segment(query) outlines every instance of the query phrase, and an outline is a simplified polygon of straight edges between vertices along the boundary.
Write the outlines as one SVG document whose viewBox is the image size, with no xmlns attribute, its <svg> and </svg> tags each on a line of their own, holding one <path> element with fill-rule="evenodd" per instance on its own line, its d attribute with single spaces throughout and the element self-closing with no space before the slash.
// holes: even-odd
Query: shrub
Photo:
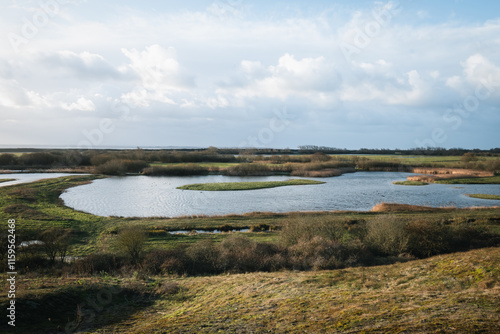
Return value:
<svg viewBox="0 0 500 334">
<path fill-rule="evenodd" d="M 145 161 L 133 160 L 129 160 L 113 159 L 115 160 L 110 160 L 99 166 L 97 168 L 98 173 L 102 174 L 111 175 L 124 175 L 128 173 L 139 173 L 145 168 L 149 166 Z"/>
<path fill-rule="evenodd" d="M 343 222 L 324 217 L 313 217 L 302 215 L 301 216 L 293 217 L 285 223 L 280 232 L 280 241 L 282 245 L 287 246 L 293 245 L 299 242 L 299 240 L 309 240 L 317 236 L 321 237 L 327 240 L 340 240 L 346 232 L 346 229 Z"/>
<path fill-rule="evenodd" d="M 43 247 L 47 256 L 51 262 L 54 262 L 56 257 L 59 256 L 61 262 L 63 262 L 65 258 L 69 248 L 69 242 L 70 232 L 68 229 L 58 228 L 51 228 L 51 229 L 44 231 L 40 234 L 39 238 L 43 243 Z"/>
<path fill-rule="evenodd" d="M 376 252 L 383 255 L 396 256 L 405 252 L 407 249 L 409 238 L 406 228 L 406 224 L 395 216 L 389 215 L 381 215 L 383 216 L 378 216 L 367 223 L 367 233 L 365 239 L 368 245 Z"/>
<path fill-rule="evenodd" d="M 186 260 L 183 251 L 179 249 L 173 250 L 155 250 L 147 254 L 144 258 L 141 264 L 142 269 L 147 273 L 156 275 L 159 274 L 182 274 L 185 270 L 185 264 Z"/>
<path fill-rule="evenodd" d="M 220 253 L 218 247 L 215 246 L 211 240 L 202 240 L 189 247 L 186 251 L 186 255 L 189 260 L 189 272 L 193 274 L 202 274 L 211 273 L 211 274 L 220 272 L 220 268 L 219 261 Z"/>
<path fill-rule="evenodd" d="M 72 271 L 81 275 L 91 275 L 103 272 L 111 273 L 117 270 L 121 267 L 123 263 L 122 259 L 114 255 L 110 254 L 93 254 L 85 257 L 81 259 L 76 260 L 72 265 Z"/>
<path fill-rule="evenodd" d="M 7 153 L 3 153 L 5 154 L 0 154 L 0 166 L 7 167 L 13 166 L 18 164 L 18 160 L 16 156 L 13 154 Z"/>
<path fill-rule="evenodd" d="M 223 171 L 224 175 L 233 176 L 265 176 L 273 174 L 271 168 L 266 165 L 258 163 L 244 163 L 229 167 Z"/>
<path fill-rule="evenodd" d="M 116 245 L 119 250 L 129 257 L 132 263 L 138 263 L 143 251 L 145 245 L 146 239 L 146 234 L 141 228 L 137 227 L 127 227 L 120 232 L 117 237 L 116 241 Z"/>
<path fill-rule="evenodd" d="M 418 220 L 407 223 L 406 230 L 408 237 L 408 253 L 421 258 L 428 257 L 433 255 L 445 253 L 450 250 L 451 232 L 450 227 L 440 223 L 419 220 Z"/>
<path fill-rule="evenodd" d="M 188 164 L 186 165 L 162 166 L 157 166 L 151 167 L 144 169 L 143 174 L 150 176 L 178 176 L 201 175 L 206 175 L 209 173 L 209 169 L 195 164 Z"/>
</svg>

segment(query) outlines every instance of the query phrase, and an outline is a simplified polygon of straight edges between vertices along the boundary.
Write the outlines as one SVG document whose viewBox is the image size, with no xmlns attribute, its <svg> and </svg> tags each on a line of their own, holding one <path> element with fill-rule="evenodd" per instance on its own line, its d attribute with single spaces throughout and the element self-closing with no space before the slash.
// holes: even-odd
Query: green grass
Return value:
<svg viewBox="0 0 500 334">
<path fill-rule="evenodd" d="M 414 186 L 419 186 L 428 185 L 428 183 L 419 181 L 396 181 L 392 183 L 396 185 Z"/>
<path fill-rule="evenodd" d="M 495 200 L 500 200 L 500 195 L 486 194 L 467 194 L 467 196 L 474 198 L 484 199 Z"/>
<path fill-rule="evenodd" d="M 12 181 L 16 180 L 14 179 L 0 179 L 0 183 Z"/>
<path fill-rule="evenodd" d="M 444 184 L 500 184 L 500 175 L 490 177 L 468 178 L 445 179 L 435 181 L 435 183 Z"/>
<path fill-rule="evenodd" d="M 283 186 L 302 185 L 306 185 L 321 184 L 326 183 L 321 181 L 301 179 L 290 179 L 292 180 L 280 181 L 249 182 L 237 182 L 215 183 L 191 184 L 178 187 L 176 189 L 189 190 L 212 191 L 222 191 L 245 190 L 251 190 L 258 189 L 279 187 Z"/>
</svg>

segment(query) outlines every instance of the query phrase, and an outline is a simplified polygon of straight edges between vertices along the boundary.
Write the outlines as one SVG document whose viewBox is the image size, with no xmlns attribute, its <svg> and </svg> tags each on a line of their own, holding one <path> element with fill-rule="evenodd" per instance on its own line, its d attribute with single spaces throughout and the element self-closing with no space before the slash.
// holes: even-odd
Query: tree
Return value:
<svg viewBox="0 0 500 334">
<path fill-rule="evenodd" d="M 116 244 L 119 250 L 126 254 L 130 258 L 133 263 L 138 263 L 142 254 L 146 240 L 146 234 L 141 228 L 137 227 L 127 227 L 121 231 L 118 235 L 117 239 Z"/>
<path fill-rule="evenodd" d="M 70 232 L 68 229 L 60 228 L 52 228 L 45 231 L 40 234 L 40 239 L 43 243 L 44 250 L 46 254 L 51 262 L 55 262 L 56 257 L 59 255 L 60 261 L 63 263 L 69 249 L 69 242 Z"/>
<path fill-rule="evenodd" d="M 465 163 L 468 163 L 473 162 L 478 160 L 476 155 L 475 154 L 471 152 L 466 152 L 468 153 L 463 154 L 461 158 L 461 161 Z"/>
</svg>

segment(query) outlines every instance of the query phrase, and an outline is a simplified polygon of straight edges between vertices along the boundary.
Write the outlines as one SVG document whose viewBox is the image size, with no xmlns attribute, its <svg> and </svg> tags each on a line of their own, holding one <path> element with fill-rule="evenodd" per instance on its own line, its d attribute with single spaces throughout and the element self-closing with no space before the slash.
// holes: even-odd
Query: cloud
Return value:
<svg viewBox="0 0 500 334">
<path fill-rule="evenodd" d="M 194 82 L 192 77 L 188 75 L 178 62 L 175 49 L 172 46 L 166 49 L 156 44 L 151 46 L 146 47 L 144 51 L 139 51 L 135 49 L 130 50 L 123 48 L 122 52 L 131 62 L 126 66 L 138 76 L 140 83 L 133 91 L 123 94 L 122 98 L 132 104 L 142 106 L 149 106 L 150 102 L 154 101 L 169 104 L 178 104 L 174 100 L 172 96 L 180 92 L 186 92 L 190 89 L 194 88 Z"/>
<path fill-rule="evenodd" d="M 218 91 L 229 97 L 227 98 L 245 99 L 268 98 L 282 100 L 286 100 L 290 98 L 303 98 L 308 100 L 313 103 L 319 102 L 318 96 L 325 96 L 338 89 L 342 81 L 341 77 L 332 64 L 323 57 L 296 59 L 295 56 L 287 53 L 279 58 L 276 65 L 272 65 L 265 67 L 258 61 L 251 61 L 245 60 L 241 62 L 240 69 L 244 77 L 241 81 L 245 84 L 236 84 L 231 87 L 224 87 Z"/>
<path fill-rule="evenodd" d="M 70 103 L 64 103 L 60 106 L 65 110 L 72 111 L 76 110 L 77 111 L 95 111 L 95 107 L 94 103 L 90 100 L 83 97 L 80 97 L 76 102 Z"/>
</svg>

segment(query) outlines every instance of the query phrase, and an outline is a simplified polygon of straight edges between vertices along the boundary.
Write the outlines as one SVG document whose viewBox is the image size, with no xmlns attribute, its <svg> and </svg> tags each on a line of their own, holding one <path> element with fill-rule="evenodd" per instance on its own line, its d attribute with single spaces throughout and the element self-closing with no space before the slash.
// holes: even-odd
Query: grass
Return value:
<svg viewBox="0 0 500 334">
<path fill-rule="evenodd" d="M 473 178 L 464 178 L 448 179 L 444 179 L 435 181 L 435 183 L 444 184 L 500 184 L 500 175 L 496 175 L 498 176 L 487 177 Z"/>
<path fill-rule="evenodd" d="M 384 333 L 388 332 L 445 333 L 498 332 L 500 319 L 498 292 L 500 288 L 500 248 L 487 248 L 391 265 L 304 272 L 292 271 L 197 277 L 148 276 L 136 271 L 113 276 L 103 273 L 88 277 L 57 271 L 50 275 L 28 274 L 18 276 L 16 282 L 17 325 L 23 333 L 56 332 L 58 327 L 64 331 L 66 324 L 81 321 L 79 331 L 98 333 L 139 333 L 162 332 L 166 333 L 319 332 Z M 395 217 L 453 224 L 461 220 L 499 229 L 500 208 L 468 209 L 434 208 L 381 204 L 378 212 L 258 213 L 210 217 L 142 218 L 99 217 L 66 208 L 58 199 L 64 189 L 92 181 L 97 176 L 71 176 L 10 187 L 0 188 L 0 220 L 16 219 L 16 233 L 20 235 L 28 229 L 44 229 L 56 226 L 71 228 L 74 232 L 69 256 L 79 256 L 105 250 L 121 227 L 128 225 L 142 225 L 149 232 L 148 248 L 171 248 L 209 238 L 216 242 L 224 241 L 230 234 L 169 235 L 167 231 L 179 229 L 208 229 L 228 225 L 239 228 L 263 224 L 282 226 L 298 215 L 312 221 L 319 219 L 332 219 L 369 221 L 389 212 Z M 276 242 L 276 232 L 244 233 L 257 241 Z M 5 273 L 0 275 L 0 290 L 8 291 Z M 0 307 L 6 307 L 7 294 L 1 294 Z M 9 333 L 12 329 L 0 324 L 0 332 Z M 79 303 L 88 305 L 77 312 Z"/>
<path fill-rule="evenodd" d="M 56 332 L 58 326 L 64 330 L 67 324 L 81 323 L 77 331 L 97 333 L 317 333 L 325 332 L 372 333 L 496 333 L 500 328 L 500 300 L 497 295 L 500 285 L 500 270 L 495 264 L 500 263 L 500 248 L 488 248 L 460 253 L 437 256 L 422 260 L 365 268 L 351 268 L 325 271 L 258 273 L 201 277 L 130 276 L 113 276 L 99 275 L 88 277 L 65 275 L 56 280 L 52 277 L 18 277 L 17 284 L 18 329 L 25 333 Z M 3 291 L 8 291 L 6 277 L 3 273 L 0 285 Z M 3 333 L 15 333 L 4 324 L 0 328 Z M 0 303 L 4 307 L 7 300 L 6 294 L 1 294 Z M 87 304 L 84 308 L 78 313 L 76 304 Z"/>
<path fill-rule="evenodd" d="M 0 183 L 13 181 L 16 179 L 0 179 Z"/>
<path fill-rule="evenodd" d="M 500 200 L 500 195 L 486 194 L 467 194 L 467 196 L 474 198 L 484 199 L 495 200 Z"/>
<path fill-rule="evenodd" d="M 396 181 L 392 183 L 396 185 L 414 186 L 419 186 L 428 185 L 428 183 L 419 181 Z"/>
<path fill-rule="evenodd" d="M 191 184 L 178 187 L 176 189 L 189 190 L 212 191 L 224 191 L 245 190 L 249 190 L 279 187 L 284 186 L 301 185 L 305 185 L 322 184 L 326 182 L 323 182 L 314 180 L 296 179 L 290 179 L 292 180 L 280 181 L 249 182 L 237 182 L 215 183 Z"/>
</svg>

